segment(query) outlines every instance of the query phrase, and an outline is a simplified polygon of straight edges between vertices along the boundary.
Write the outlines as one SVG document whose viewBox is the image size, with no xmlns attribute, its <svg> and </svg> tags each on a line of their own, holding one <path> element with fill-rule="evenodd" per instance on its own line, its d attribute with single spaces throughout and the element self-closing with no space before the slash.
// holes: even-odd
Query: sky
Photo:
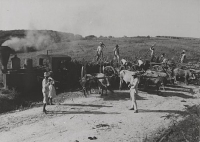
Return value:
<svg viewBox="0 0 200 142">
<path fill-rule="evenodd" d="M 117 37 L 128 36 L 168 36 L 191 37 L 200 38 L 200 0 L 0 0 L 0 30 L 14 30 L 19 29 L 42 30 L 51 30 L 79 34 L 83 36 L 92 35 L 101 36 L 113 36 Z"/>
</svg>

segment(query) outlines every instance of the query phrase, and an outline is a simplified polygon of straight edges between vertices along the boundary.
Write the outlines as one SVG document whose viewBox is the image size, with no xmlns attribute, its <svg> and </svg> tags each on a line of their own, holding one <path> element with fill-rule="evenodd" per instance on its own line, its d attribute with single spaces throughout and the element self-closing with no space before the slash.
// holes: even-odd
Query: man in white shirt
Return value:
<svg viewBox="0 0 200 142">
<path fill-rule="evenodd" d="M 139 67 L 144 63 L 140 57 L 138 60 L 138 63 Z"/>
<path fill-rule="evenodd" d="M 121 63 L 124 67 L 127 63 L 128 62 L 124 59 L 121 59 Z"/>
<path fill-rule="evenodd" d="M 167 62 L 167 60 L 165 56 L 165 53 L 162 53 L 160 57 L 160 63 L 164 63 L 163 64 Z"/>
<path fill-rule="evenodd" d="M 129 110 L 134 110 L 134 113 L 138 113 L 137 105 L 136 101 L 136 97 L 138 94 L 138 88 L 139 80 L 136 73 L 133 73 L 132 76 L 130 83 L 128 86 L 130 87 L 130 95 L 132 103 L 131 104 L 131 109 Z"/>
<path fill-rule="evenodd" d="M 100 44 L 97 48 L 97 55 L 96 59 L 97 61 L 101 58 L 102 60 L 103 56 L 103 48 L 106 47 L 104 43 L 103 45 L 103 42 L 100 42 Z"/>
</svg>

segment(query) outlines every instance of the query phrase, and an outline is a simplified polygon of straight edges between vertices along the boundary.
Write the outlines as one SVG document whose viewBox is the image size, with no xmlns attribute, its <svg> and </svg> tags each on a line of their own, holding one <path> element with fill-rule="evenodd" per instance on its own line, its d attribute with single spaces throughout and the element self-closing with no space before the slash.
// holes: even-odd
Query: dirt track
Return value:
<svg viewBox="0 0 200 142">
<path fill-rule="evenodd" d="M 92 141 L 101 142 L 126 142 L 124 141 L 133 142 L 142 142 L 146 137 L 149 138 L 156 135 L 157 133 L 170 125 L 170 120 L 163 117 L 172 113 L 180 116 L 178 120 L 181 120 L 181 116 L 185 114 L 184 109 L 184 105 L 193 105 L 199 103 L 199 94 L 192 94 L 189 89 L 180 87 L 175 88 L 168 88 L 159 95 L 156 95 L 155 92 L 145 92 L 139 91 L 138 102 L 139 113 L 134 113 L 130 109 L 129 91 L 127 90 L 120 91 L 116 90 L 114 96 L 110 95 L 103 98 L 96 94 L 92 94 L 87 98 L 79 98 L 71 100 L 66 100 L 64 103 L 51 106 L 47 106 L 48 114 L 46 115 L 42 113 L 42 107 L 34 108 L 22 111 L 17 111 L 14 113 L 9 113 L 0 115 L 0 142 L 56 142 L 54 141 L 63 142 L 87 142 L 92 140 L 87 137 L 95 137 L 98 139 Z"/>
</svg>

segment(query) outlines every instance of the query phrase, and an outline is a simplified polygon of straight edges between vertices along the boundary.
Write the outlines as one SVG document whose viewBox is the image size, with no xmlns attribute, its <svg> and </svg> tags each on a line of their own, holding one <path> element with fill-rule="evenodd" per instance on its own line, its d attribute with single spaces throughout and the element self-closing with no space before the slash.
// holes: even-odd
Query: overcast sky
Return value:
<svg viewBox="0 0 200 142">
<path fill-rule="evenodd" d="M 104 36 L 139 36 L 137 35 L 144 36 L 150 35 L 151 36 L 164 35 L 171 36 L 194 37 L 200 38 L 200 0 L 0 0 L 0 30 L 29 29 L 35 29 L 39 30 L 43 29 L 74 33 L 75 34 L 80 34 L 84 36 L 93 34 L 97 36 L 103 35 Z"/>
</svg>

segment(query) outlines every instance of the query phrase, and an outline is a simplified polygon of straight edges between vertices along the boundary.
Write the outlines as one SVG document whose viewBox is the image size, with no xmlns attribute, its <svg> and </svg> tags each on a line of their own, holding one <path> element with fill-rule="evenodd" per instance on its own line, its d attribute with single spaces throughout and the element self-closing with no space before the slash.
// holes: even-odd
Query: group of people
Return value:
<svg viewBox="0 0 200 142">
<path fill-rule="evenodd" d="M 44 78 L 42 82 L 42 86 L 43 100 L 43 111 L 44 113 L 48 112 L 46 110 L 46 105 L 48 104 L 53 105 L 52 100 L 56 95 L 55 84 L 55 82 L 53 78 L 52 77 L 52 73 L 51 71 L 49 72 L 44 72 Z"/>
<path fill-rule="evenodd" d="M 166 63 L 167 59 L 165 56 L 165 53 L 163 53 L 156 59 L 155 54 L 155 47 L 154 49 L 155 44 L 151 46 L 150 49 L 151 53 L 150 54 L 151 58 L 150 61 L 153 62 L 156 60 L 160 63 Z M 101 59 L 103 59 L 103 51 L 104 47 L 106 47 L 104 43 L 102 42 L 100 42 L 98 47 L 97 48 L 97 53 L 96 60 L 99 61 Z M 118 43 L 114 48 L 113 51 L 114 56 L 114 60 L 118 59 L 117 60 L 117 62 L 120 63 L 119 47 Z M 180 63 L 185 63 L 186 59 L 186 52 L 184 49 L 181 54 L 180 61 Z M 123 61 L 124 62 L 126 61 L 122 59 L 121 61 L 123 65 Z M 140 61 L 141 63 L 141 58 Z"/>
<path fill-rule="evenodd" d="M 138 112 L 136 100 L 136 96 L 138 93 L 138 89 L 139 79 L 137 75 L 138 74 L 133 74 L 129 85 L 128 85 L 130 89 L 130 96 L 132 101 L 130 110 L 134 110 L 135 114 L 136 113 Z M 162 53 L 156 60 L 155 54 L 155 47 L 154 49 L 155 44 L 150 47 L 151 54 L 150 52 L 151 57 L 150 61 L 153 62 L 155 61 L 159 63 L 165 63 L 167 62 L 167 58 L 165 57 L 165 53 Z M 103 51 L 104 47 L 106 47 L 104 43 L 102 42 L 100 42 L 100 44 L 97 48 L 97 56 L 96 60 L 98 61 L 101 58 L 103 58 Z M 119 45 L 116 45 L 113 50 L 114 56 L 114 60 L 118 59 L 117 60 L 118 64 L 120 61 L 119 49 Z M 184 49 L 181 54 L 180 61 L 180 63 L 185 63 L 186 57 L 186 52 Z M 127 63 L 128 62 L 124 59 L 122 59 L 121 62 L 122 65 L 126 65 Z M 143 62 L 140 57 L 138 60 L 138 65 L 140 66 Z"/>
<path fill-rule="evenodd" d="M 97 48 L 97 53 L 96 60 L 99 61 L 101 59 L 103 59 L 103 51 L 104 47 L 106 47 L 104 43 L 102 42 L 100 42 L 98 47 Z M 113 50 L 114 56 L 114 61 L 116 58 L 119 64 L 119 58 L 120 60 L 119 53 L 119 47 L 117 44 Z"/>
<path fill-rule="evenodd" d="M 155 50 L 154 45 L 150 47 L 151 54 L 151 58 L 150 61 L 153 62 L 154 62 L 156 57 L 155 56 Z M 158 59 L 157 57 L 157 62 L 164 63 L 166 63 L 167 59 L 165 57 L 165 53 L 162 53 L 160 57 Z M 185 63 L 186 59 L 186 52 L 187 51 L 183 50 L 180 57 L 180 63 Z"/>
</svg>

